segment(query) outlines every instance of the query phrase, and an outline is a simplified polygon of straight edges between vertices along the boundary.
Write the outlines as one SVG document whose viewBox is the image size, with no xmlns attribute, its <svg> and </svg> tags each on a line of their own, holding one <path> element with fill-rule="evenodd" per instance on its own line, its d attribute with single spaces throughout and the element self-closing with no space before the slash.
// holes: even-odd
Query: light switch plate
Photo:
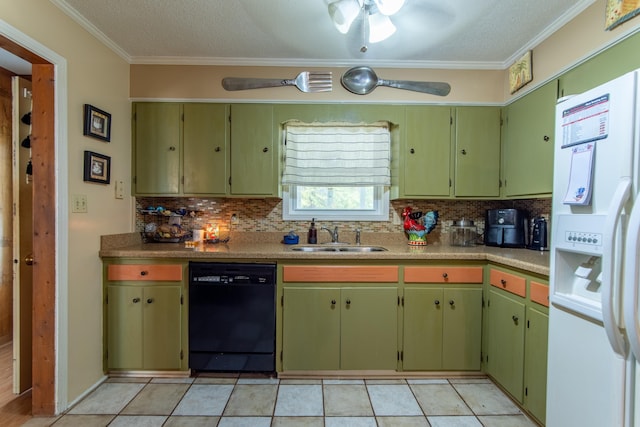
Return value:
<svg viewBox="0 0 640 427">
<path fill-rule="evenodd" d="M 72 210 L 71 208 L 72 213 L 86 213 L 88 212 L 88 208 L 87 195 L 80 194 L 76 194 L 72 196 Z"/>
<path fill-rule="evenodd" d="M 116 180 L 115 183 L 115 198 L 118 199 L 123 199 L 124 197 L 124 184 L 122 180 Z"/>
</svg>

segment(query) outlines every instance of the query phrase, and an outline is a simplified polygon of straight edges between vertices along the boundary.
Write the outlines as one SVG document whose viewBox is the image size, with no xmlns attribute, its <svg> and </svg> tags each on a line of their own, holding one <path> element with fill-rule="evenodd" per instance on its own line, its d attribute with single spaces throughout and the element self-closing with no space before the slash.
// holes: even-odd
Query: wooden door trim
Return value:
<svg viewBox="0 0 640 427">
<path fill-rule="evenodd" d="M 34 416 L 55 414 L 55 395 L 56 361 L 55 334 L 56 316 L 56 234 L 55 141 L 55 70 L 53 64 L 32 64 L 32 136 L 33 192 L 33 242 L 34 256 L 33 285 L 33 357 L 32 412 Z"/>
<path fill-rule="evenodd" d="M 33 270 L 33 283 L 32 362 L 32 416 L 52 416 L 56 414 L 56 311 L 56 245 L 57 237 L 55 232 L 57 219 L 55 162 L 56 144 L 55 113 L 55 66 L 32 51 L 0 34 L 0 47 L 31 63 L 32 63 L 32 98 L 33 102 L 31 138 L 32 142 L 33 186 L 33 231 L 34 235 L 33 244 L 34 261 Z M 8 32 L 18 34 L 16 29 Z M 66 396 L 61 396 L 62 401 L 66 401 Z"/>
</svg>

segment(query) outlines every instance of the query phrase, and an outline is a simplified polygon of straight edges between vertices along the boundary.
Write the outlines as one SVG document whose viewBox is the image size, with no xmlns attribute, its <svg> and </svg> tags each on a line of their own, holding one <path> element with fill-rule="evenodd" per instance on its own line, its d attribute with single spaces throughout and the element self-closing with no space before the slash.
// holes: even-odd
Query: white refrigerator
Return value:
<svg viewBox="0 0 640 427">
<path fill-rule="evenodd" d="M 586 92 L 559 101 L 556 110 L 550 277 L 549 339 L 547 387 L 547 427 L 640 427 L 640 407 L 636 402 L 640 387 L 636 390 L 637 360 L 640 356 L 638 303 L 640 231 L 639 170 L 640 140 L 639 71 L 634 71 Z"/>
</svg>

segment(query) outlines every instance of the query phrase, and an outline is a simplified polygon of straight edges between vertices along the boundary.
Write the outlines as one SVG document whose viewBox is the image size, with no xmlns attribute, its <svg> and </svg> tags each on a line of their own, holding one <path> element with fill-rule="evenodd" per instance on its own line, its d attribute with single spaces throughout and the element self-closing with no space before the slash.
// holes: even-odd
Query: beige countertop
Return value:
<svg viewBox="0 0 640 427">
<path fill-rule="evenodd" d="M 202 260 L 223 260 L 228 259 L 241 260 L 274 261 L 345 260 L 406 261 L 429 260 L 476 261 L 484 260 L 546 276 L 549 276 L 549 252 L 542 252 L 523 249 L 509 249 L 483 246 L 463 247 L 435 244 L 422 247 L 413 247 L 406 244 L 406 239 L 399 239 L 394 235 L 393 237 L 363 238 L 363 246 L 372 245 L 385 247 L 388 251 L 359 253 L 343 252 L 297 252 L 291 248 L 307 245 L 287 245 L 277 242 L 277 236 L 282 237 L 282 233 L 252 233 L 253 236 L 236 236 L 227 243 L 201 244 L 194 248 L 186 248 L 184 243 L 143 243 L 138 232 L 118 235 L 102 236 L 100 258 L 150 258 Z"/>
</svg>

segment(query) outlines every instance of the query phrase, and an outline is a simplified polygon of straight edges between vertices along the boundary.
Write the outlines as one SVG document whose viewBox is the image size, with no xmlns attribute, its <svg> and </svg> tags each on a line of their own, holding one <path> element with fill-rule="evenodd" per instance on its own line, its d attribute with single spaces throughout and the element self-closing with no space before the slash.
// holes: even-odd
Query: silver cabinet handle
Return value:
<svg viewBox="0 0 640 427">
<path fill-rule="evenodd" d="M 135 303 L 139 303 L 140 302 L 140 298 L 138 297 L 135 298 L 134 297 L 132 301 L 135 305 Z"/>
</svg>

